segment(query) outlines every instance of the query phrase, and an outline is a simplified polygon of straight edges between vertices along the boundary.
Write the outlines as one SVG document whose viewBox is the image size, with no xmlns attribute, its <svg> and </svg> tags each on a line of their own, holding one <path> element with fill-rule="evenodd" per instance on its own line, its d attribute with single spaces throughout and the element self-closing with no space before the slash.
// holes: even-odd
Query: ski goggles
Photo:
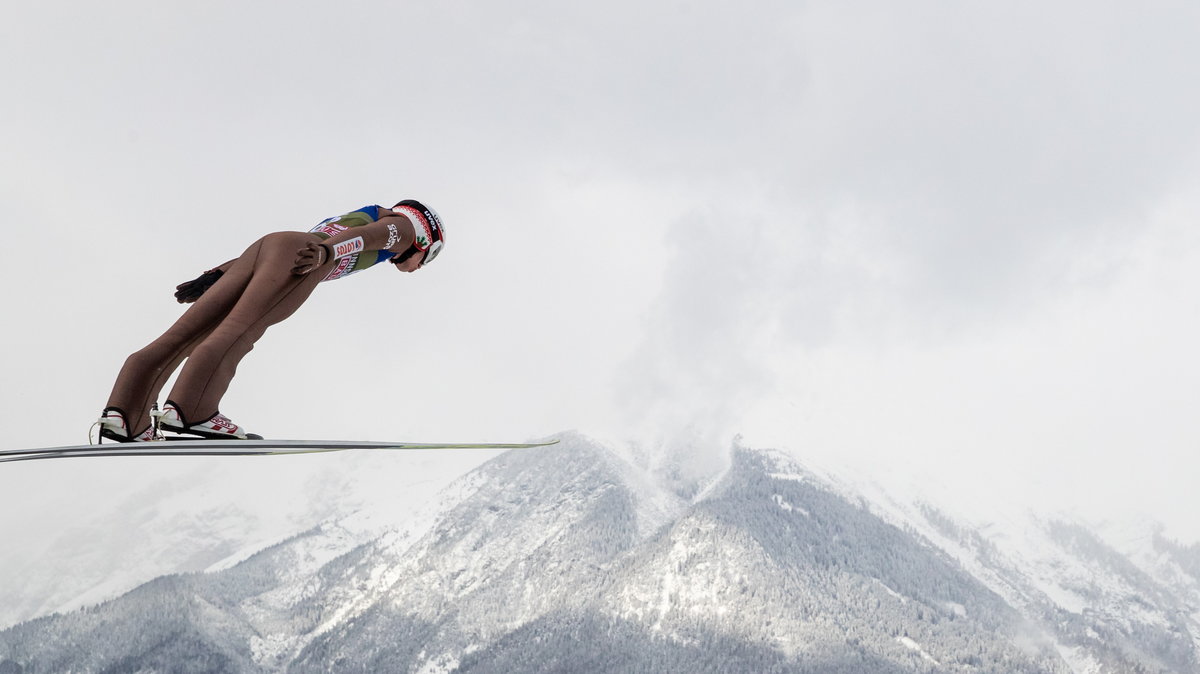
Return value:
<svg viewBox="0 0 1200 674">
<path fill-rule="evenodd" d="M 426 249 L 420 266 L 423 267 L 433 261 L 440 253 L 443 247 L 443 241 L 435 241 Z"/>
</svg>

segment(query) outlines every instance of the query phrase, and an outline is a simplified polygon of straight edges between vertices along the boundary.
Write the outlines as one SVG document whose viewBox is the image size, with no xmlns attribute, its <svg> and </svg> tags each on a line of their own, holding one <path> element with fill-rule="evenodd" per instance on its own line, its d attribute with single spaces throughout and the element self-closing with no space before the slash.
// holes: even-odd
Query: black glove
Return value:
<svg viewBox="0 0 1200 674">
<path fill-rule="evenodd" d="M 185 282 L 176 286 L 175 299 L 180 303 L 190 303 L 194 302 L 223 275 L 223 271 L 219 269 L 213 269 L 203 273 L 201 276 L 193 280 Z"/>
</svg>

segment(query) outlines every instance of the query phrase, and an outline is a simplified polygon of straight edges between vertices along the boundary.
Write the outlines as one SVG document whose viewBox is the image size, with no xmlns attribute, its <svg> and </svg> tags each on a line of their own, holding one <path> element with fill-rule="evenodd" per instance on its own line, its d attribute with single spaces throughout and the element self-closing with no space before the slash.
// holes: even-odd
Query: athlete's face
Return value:
<svg viewBox="0 0 1200 674">
<path fill-rule="evenodd" d="M 411 272 L 415 271 L 421 267 L 421 263 L 425 254 L 422 252 L 418 252 L 402 262 L 394 264 L 397 270 L 405 272 Z"/>
</svg>

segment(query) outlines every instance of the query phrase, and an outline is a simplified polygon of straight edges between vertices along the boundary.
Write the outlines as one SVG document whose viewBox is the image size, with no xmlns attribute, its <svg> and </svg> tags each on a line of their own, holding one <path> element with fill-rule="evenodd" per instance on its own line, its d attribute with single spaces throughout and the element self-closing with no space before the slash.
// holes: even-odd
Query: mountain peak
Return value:
<svg viewBox="0 0 1200 674">
<path fill-rule="evenodd" d="M 1196 618 L 1185 615 L 1160 575 L 1148 574 L 1084 530 L 1061 524 L 1048 530 L 1047 544 L 1079 568 L 1102 570 L 1112 587 L 1126 582 L 1143 599 L 1123 611 L 1108 599 L 1131 595 L 1090 593 L 1074 611 L 1053 599 L 1072 579 L 1047 577 L 1052 570 L 1006 552 L 999 543 L 931 507 L 881 508 L 781 452 L 733 446 L 725 467 L 687 498 L 659 468 L 581 434 L 566 434 L 558 446 L 504 453 L 457 480 L 420 512 L 365 541 L 349 513 L 221 570 L 171 577 L 94 608 L 26 623 L 0 633 L 0 666 L 13 671 L 129 669 L 172 672 L 169 663 L 195 659 L 227 672 L 349 672 L 636 671 L 918 672 L 947 671 L 1059 673 L 1096 670 L 1196 671 Z M 1194 562 L 1194 550 L 1178 547 L 1169 552 L 1193 594 L 1196 580 L 1181 569 Z M 161 611 L 170 606 L 185 607 L 164 621 Z"/>
</svg>

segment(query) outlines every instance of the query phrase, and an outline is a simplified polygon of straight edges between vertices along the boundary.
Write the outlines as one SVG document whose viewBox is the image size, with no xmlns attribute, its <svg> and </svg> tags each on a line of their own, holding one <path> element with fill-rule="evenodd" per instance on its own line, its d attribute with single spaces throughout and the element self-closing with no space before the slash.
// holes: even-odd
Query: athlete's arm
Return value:
<svg viewBox="0 0 1200 674">
<path fill-rule="evenodd" d="M 349 228 L 322 242 L 334 252 L 334 257 L 342 257 L 353 252 L 388 250 L 397 253 L 407 250 L 415 241 L 415 229 L 407 217 L 398 214 L 383 217 L 369 224 Z"/>
<path fill-rule="evenodd" d="M 330 260 L 365 251 L 388 250 L 397 253 L 403 252 L 413 245 L 415 238 L 415 230 L 409 218 L 399 215 L 390 215 L 368 224 L 349 228 L 321 242 L 311 241 L 305 247 L 298 250 L 292 271 L 296 275 L 304 275 L 323 265 Z"/>
</svg>

